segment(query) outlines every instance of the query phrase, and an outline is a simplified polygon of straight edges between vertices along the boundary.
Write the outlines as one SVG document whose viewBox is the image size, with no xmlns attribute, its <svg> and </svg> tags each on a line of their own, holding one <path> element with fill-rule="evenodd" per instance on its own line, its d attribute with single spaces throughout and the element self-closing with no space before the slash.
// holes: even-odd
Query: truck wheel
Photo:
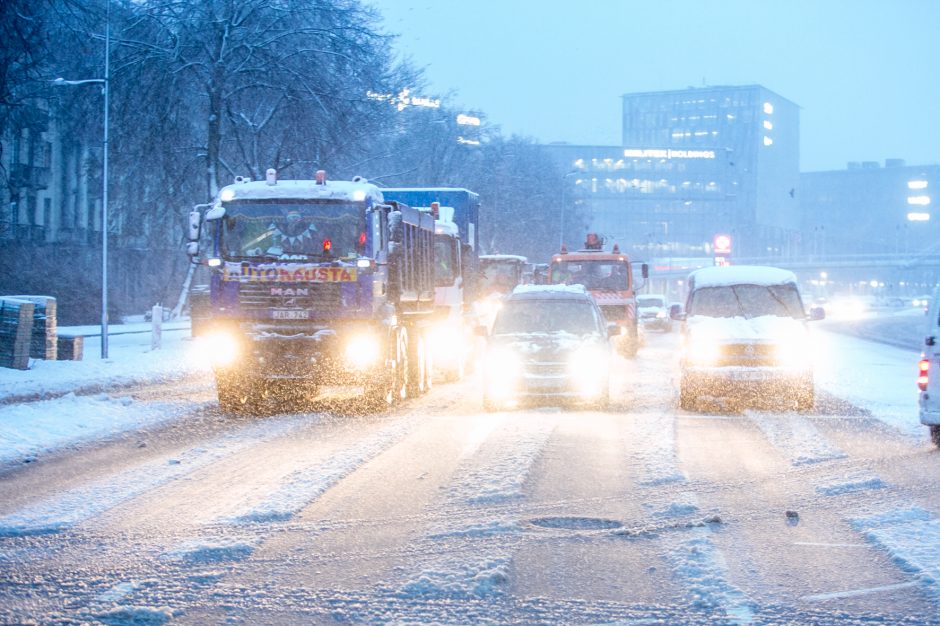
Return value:
<svg viewBox="0 0 940 626">
<path fill-rule="evenodd" d="M 633 328 L 628 334 L 628 336 L 622 340 L 620 347 L 620 353 L 627 358 L 633 358 L 637 355 L 639 344 L 639 334 L 637 329 Z"/>
<path fill-rule="evenodd" d="M 940 447 L 940 425 L 930 425 L 930 433 L 932 442 L 938 447 Z"/>
<path fill-rule="evenodd" d="M 493 412 L 498 411 L 500 407 L 495 403 L 486 395 L 484 395 L 483 400 L 483 408 L 485 412 L 489 413 Z"/>
<path fill-rule="evenodd" d="M 421 333 L 414 332 L 408 339 L 407 364 L 408 368 L 407 393 L 410 398 L 423 394 L 428 391 L 430 378 L 430 365 L 427 350 L 427 345 Z"/>
</svg>

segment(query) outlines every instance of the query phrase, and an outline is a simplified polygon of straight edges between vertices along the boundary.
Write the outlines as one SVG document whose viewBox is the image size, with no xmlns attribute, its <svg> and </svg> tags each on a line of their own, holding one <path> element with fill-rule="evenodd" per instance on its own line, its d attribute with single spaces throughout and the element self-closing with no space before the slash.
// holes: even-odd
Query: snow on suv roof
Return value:
<svg viewBox="0 0 940 626">
<path fill-rule="evenodd" d="M 557 284 L 559 285 L 544 285 L 526 284 L 516 286 L 511 295 L 518 296 L 546 297 L 559 296 L 563 297 L 570 296 L 591 296 L 584 286 L 579 284 L 571 285 Z"/>
<path fill-rule="evenodd" d="M 753 266 L 741 265 L 739 266 L 723 266 L 709 267 L 696 270 L 689 274 L 689 286 L 695 288 L 744 284 L 761 285 L 777 285 L 790 283 L 797 284 L 796 275 L 791 271 L 769 266 Z"/>
</svg>

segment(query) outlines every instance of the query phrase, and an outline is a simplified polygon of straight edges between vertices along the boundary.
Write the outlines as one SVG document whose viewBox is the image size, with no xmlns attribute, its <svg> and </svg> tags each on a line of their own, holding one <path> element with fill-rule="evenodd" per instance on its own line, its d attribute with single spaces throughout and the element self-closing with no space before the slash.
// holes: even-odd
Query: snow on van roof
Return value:
<svg viewBox="0 0 940 626">
<path fill-rule="evenodd" d="M 696 270 L 689 274 L 689 282 L 694 288 L 743 284 L 762 285 L 775 285 L 791 283 L 796 284 L 798 280 L 793 272 L 779 268 L 766 266 L 731 265 L 733 266 L 720 266 L 703 268 Z"/>
</svg>

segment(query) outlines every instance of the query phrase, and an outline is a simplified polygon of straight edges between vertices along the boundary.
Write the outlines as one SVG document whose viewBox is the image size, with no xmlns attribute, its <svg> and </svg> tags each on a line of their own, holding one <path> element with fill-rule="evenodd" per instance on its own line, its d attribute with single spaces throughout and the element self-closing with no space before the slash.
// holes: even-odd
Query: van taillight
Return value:
<svg viewBox="0 0 940 626">
<path fill-rule="evenodd" d="M 917 380 L 918 388 L 922 391 L 926 391 L 928 383 L 928 378 L 929 360 L 925 358 L 919 361 L 919 374 Z"/>
</svg>

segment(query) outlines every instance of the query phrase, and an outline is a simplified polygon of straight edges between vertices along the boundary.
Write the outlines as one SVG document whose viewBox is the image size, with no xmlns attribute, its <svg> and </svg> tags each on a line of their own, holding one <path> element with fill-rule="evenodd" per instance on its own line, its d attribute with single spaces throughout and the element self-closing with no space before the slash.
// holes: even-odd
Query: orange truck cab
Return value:
<svg viewBox="0 0 940 626">
<path fill-rule="evenodd" d="M 635 356 L 639 343 L 636 309 L 636 292 L 638 287 L 635 283 L 631 263 L 627 255 L 620 252 L 619 247 L 615 244 L 610 252 L 604 250 L 604 239 L 597 234 L 589 233 L 582 249 L 570 254 L 563 245 L 560 252 L 552 257 L 548 272 L 548 283 L 553 284 L 582 284 L 593 296 L 607 320 L 620 326 L 621 332 L 614 340 L 616 347 L 621 354 L 630 357 Z M 644 281 L 648 276 L 648 265 L 644 263 L 641 268 Z"/>
</svg>

